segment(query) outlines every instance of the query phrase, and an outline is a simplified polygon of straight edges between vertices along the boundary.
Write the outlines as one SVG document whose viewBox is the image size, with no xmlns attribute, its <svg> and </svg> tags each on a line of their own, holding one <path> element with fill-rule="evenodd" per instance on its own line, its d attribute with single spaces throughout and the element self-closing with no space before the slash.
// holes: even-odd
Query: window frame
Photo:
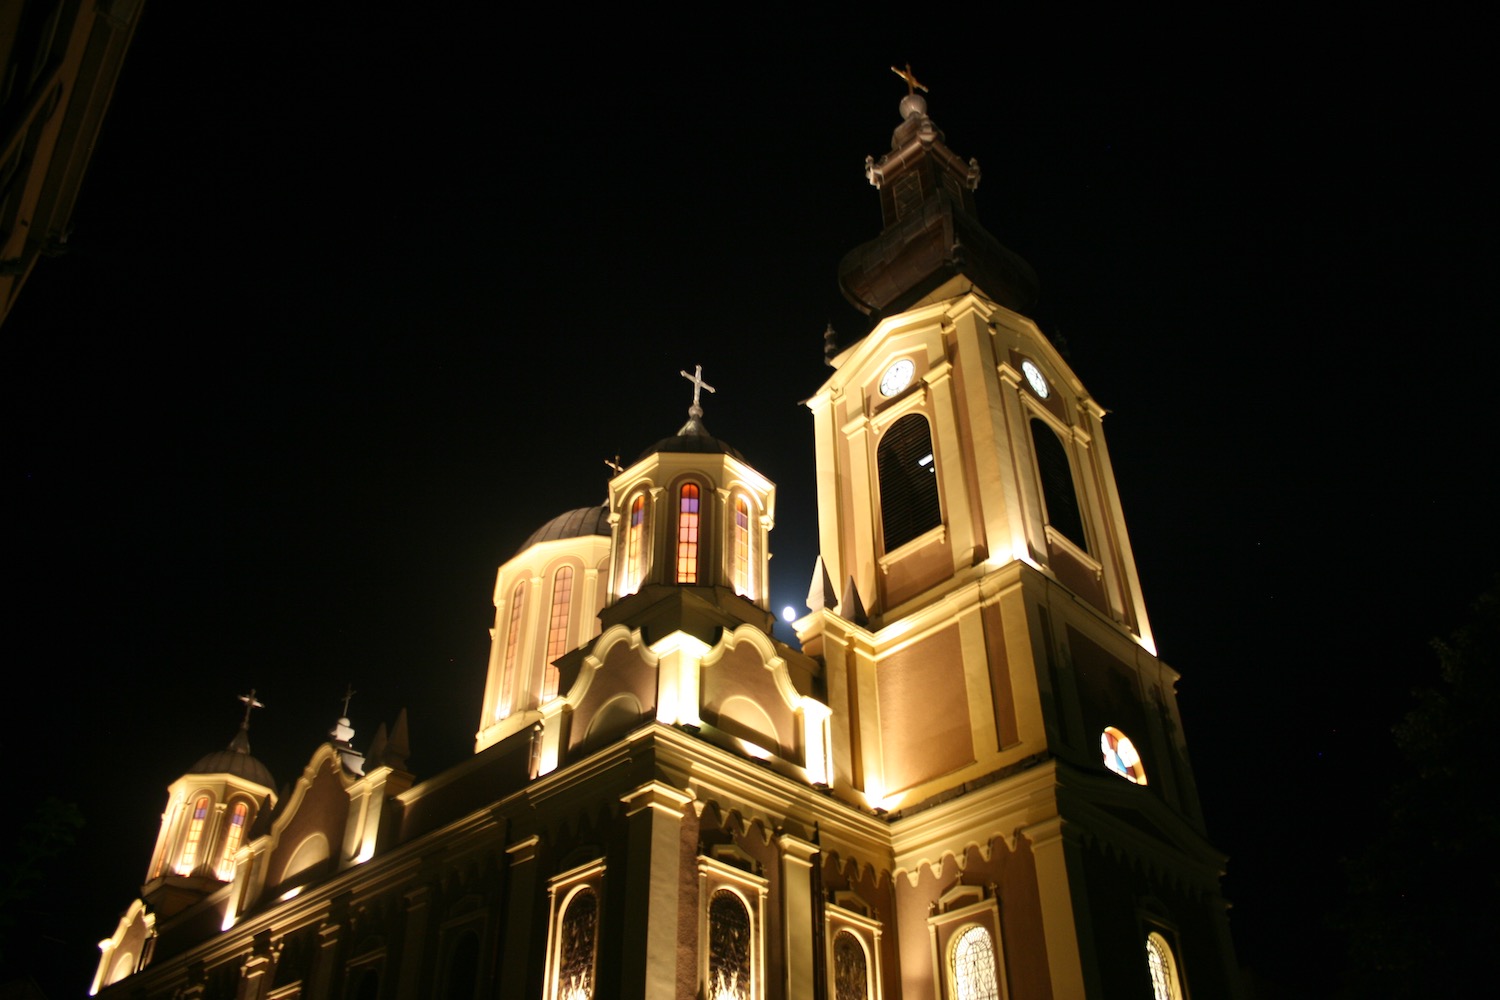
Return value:
<svg viewBox="0 0 1500 1000">
<path fill-rule="evenodd" d="M 593 966 L 594 986 L 590 992 L 593 997 L 598 997 L 600 929 L 603 921 L 606 862 L 602 857 L 555 875 L 548 883 L 548 932 L 544 991 L 543 996 L 549 1000 L 565 1000 L 561 979 L 564 941 L 562 927 L 572 901 L 584 890 L 592 892 L 596 899 Z"/>
<path fill-rule="evenodd" d="M 890 416 L 889 422 L 882 420 L 874 446 L 875 487 L 882 554 L 887 556 L 908 546 L 919 543 L 933 533 L 945 529 L 946 519 L 943 499 L 942 476 L 936 456 L 933 419 L 923 407 L 916 406 Z M 896 465 L 891 465 L 889 478 L 885 473 L 887 466 L 884 460 L 888 455 L 895 461 L 894 451 L 898 446 L 891 436 L 904 424 L 910 427 L 913 419 L 920 420 L 925 431 L 931 462 L 925 465 L 918 459 L 918 465 L 928 469 L 932 479 L 932 500 L 935 506 L 936 520 L 928 524 L 929 511 L 919 510 L 908 514 L 909 519 L 924 524 L 919 530 L 900 533 L 901 541 L 891 545 L 892 526 L 899 527 L 899 523 L 893 525 L 891 501 L 900 499 L 893 488 L 900 471 Z M 910 500 L 913 505 L 922 497 Z"/>
<path fill-rule="evenodd" d="M 702 585 L 703 548 L 705 520 L 705 487 L 695 480 L 685 480 L 677 485 L 676 490 L 674 545 L 673 582 L 678 585 L 695 586 Z M 690 512 L 687 508 L 689 502 L 694 506 Z"/>
<path fill-rule="evenodd" d="M 934 995 L 945 1000 L 955 1000 L 959 996 L 953 962 L 954 950 L 962 934 L 972 927 L 979 927 L 987 933 L 993 952 L 997 1000 L 1009 1000 L 1008 988 L 997 901 L 983 888 L 958 884 L 942 895 L 937 902 L 937 912 L 927 918 L 934 978 Z"/>
<path fill-rule="evenodd" d="M 883 926 L 880 921 L 834 902 L 828 902 L 824 908 L 824 923 L 828 993 L 831 1000 L 836 996 L 837 971 L 835 943 L 839 933 L 849 933 L 863 947 L 866 959 L 867 985 L 867 1000 L 883 1000 L 883 973 L 881 955 L 881 942 Z M 846 895 L 840 892 L 835 898 Z"/>
<path fill-rule="evenodd" d="M 746 996 L 747 1000 L 764 1000 L 766 993 L 766 946 L 765 942 L 766 906 L 769 884 L 768 880 L 715 858 L 699 855 L 698 862 L 700 891 L 699 926 L 698 996 L 714 997 L 710 987 L 710 973 L 712 962 L 709 945 L 711 938 L 709 908 L 714 895 L 721 890 L 731 891 L 743 903 L 750 919 L 750 950 L 751 984 Z"/>
</svg>

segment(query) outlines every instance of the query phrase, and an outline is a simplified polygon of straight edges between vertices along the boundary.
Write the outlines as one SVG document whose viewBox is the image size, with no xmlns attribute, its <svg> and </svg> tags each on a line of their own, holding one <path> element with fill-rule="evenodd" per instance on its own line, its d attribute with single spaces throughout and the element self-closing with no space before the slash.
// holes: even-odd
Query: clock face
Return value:
<svg viewBox="0 0 1500 1000">
<path fill-rule="evenodd" d="M 881 394 L 888 397 L 892 396 L 902 391 L 910 384 L 914 371 L 914 363 L 909 359 L 902 359 L 892 364 L 883 375 L 879 385 Z"/>
<path fill-rule="evenodd" d="M 1039 369 L 1033 362 L 1027 360 L 1022 362 L 1021 368 L 1024 375 L 1032 389 L 1042 398 L 1047 398 L 1050 393 L 1050 387 L 1045 377 Z"/>
</svg>

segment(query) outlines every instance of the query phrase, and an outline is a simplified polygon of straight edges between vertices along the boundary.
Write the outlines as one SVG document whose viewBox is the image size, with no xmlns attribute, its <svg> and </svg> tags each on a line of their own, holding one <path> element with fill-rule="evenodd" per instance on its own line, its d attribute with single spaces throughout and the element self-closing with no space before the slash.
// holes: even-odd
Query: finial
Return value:
<svg viewBox="0 0 1500 1000">
<path fill-rule="evenodd" d="M 266 707 L 255 696 L 255 689 L 251 688 L 249 695 L 238 696 L 241 701 L 246 704 L 245 713 L 240 726 L 229 745 L 230 750 L 248 755 L 250 751 L 248 732 L 250 717 L 252 709 Z"/>
<path fill-rule="evenodd" d="M 606 458 L 603 463 L 612 470 L 615 475 L 617 475 L 624 471 L 624 467 L 620 463 L 620 457 L 617 452 L 613 458 Z"/>
<path fill-rule="evenodd" d="M 826 328 L 823 336 L 824 340 L 824 361 L 826 366 L 833 367 L 834 359 L 839 352 L 837 334 L 830 322 Z"/>
<path fill-rule="evenodd" d="M 916 92 L 929 93 L 929 88 L 918 81 L 911 69 L 908 62 L 904 71 L 892 65 L 891 70 L 906 81 L 908 89 L 907 96 L 902 99 L 899 109 L 903 120 L 925 116 L 927 111 L 926 100 Z"/>
<path fill-rule="evenodd" d="M 357 693 L 352 687 L 352 683 L 346 683 L 346 692 L 342 700 L 343 705 L 341 715 L 346 718 L 349 713 L 348 709 L 350 700 Z"/>
<path fill-rule="evenodd" d="M 691 376 L 684 370 L 680 371 L 681 376 L 693 383 L 694 387 L 693 402 L 689 409 L 690 419 L 700 420 L 704 412 L 700 404 L 700 391 L 704 389 L 711 393 L 717 392 L 715 388 L 704 381 L 701 376 L 703 367 L 699 363 L 695 368 L 695 373 Z"/>
</svg>

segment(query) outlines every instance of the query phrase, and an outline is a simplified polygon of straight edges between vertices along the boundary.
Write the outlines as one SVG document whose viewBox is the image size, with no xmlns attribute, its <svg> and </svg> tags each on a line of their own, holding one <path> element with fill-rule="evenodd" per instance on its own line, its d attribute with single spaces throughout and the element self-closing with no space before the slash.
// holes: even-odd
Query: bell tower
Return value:
<svg viewBox="0 0 1500 1000">
<path fill-rule="evenodd" d="M 1177 963 L 1188 948 L 1191 976 L 1213 995 L 1231 993 L 1232 957 L 1217 877 L 1222 860 L 1207 843 L 1175 700 L 1176 673 L 1157 658 L 1102 425 L 1104 411 L 1026 311 L 1038 287 L 1031 267 L 982 228 L 975 213 L 980 166 L 949 149 L 910 71 L 890 152 L 866 159 L 866 178 L 879 191 L 883 229 L 847 255 L 838 269 L 842 292 L 874 325 L 862 339 L 830 353 L 831 376 L 808 402 L 815 426 L 821 568 L 813 588 L 813 613 L 796 623 L 805 650 L 824 661 L 831 711 L 835 792 L 900 822 L 925 857 L 960 856 L 969 845 L 1024 839 L 1033 857 L 1048 979 L 1054 996 L 1102 996 L 1116 958 L 1131 982 L 1144 977 L 1147 934 Z M 1191 892 L 1139 872 L 1198 871 Z"/>
</svg>

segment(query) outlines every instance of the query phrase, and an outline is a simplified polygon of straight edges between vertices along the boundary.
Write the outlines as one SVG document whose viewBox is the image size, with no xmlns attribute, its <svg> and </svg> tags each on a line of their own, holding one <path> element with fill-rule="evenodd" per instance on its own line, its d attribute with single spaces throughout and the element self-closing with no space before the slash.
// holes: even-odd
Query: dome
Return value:
<svg viewBox="0 0 1500 1000">
<path fill-rule="evenodd" d="M 609 509 L 602 505 L 571 510 L 551 519 L 531 534 L 518 550 L 518 554 L 541 542 L 594 535 L 610 536 Z"/>
<path fill-rule="evenodd" d="M 674 435 L 662 439 L 638 455 L 637 462 L 655 453 L 689 453 L 724 454 L 741 461 L 746 461 L 742 453 L 728 443 L 709 435 L 701 421 L 695 416 Z"/>
<path fill-rule="evenodd" d="M 264 764 L 246 752 L 229 749 L 225 749 L 208 754 L 199 760 L 187 773 L 192 774 L 208 774 L 227 773 L 250 781 L 269 789 L 275 789 L 273 777 Z"/>
</svg>

